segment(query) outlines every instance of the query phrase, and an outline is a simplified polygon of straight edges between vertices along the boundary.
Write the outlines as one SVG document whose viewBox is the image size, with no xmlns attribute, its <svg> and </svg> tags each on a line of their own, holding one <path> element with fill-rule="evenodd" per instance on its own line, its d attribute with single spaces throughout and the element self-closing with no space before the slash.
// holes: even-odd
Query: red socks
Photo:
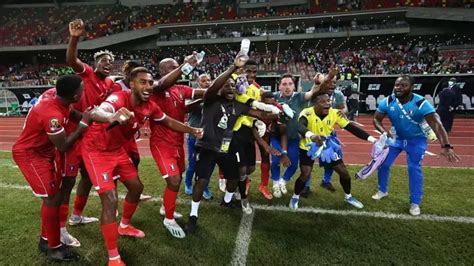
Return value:
<svg viewBox="0 0 474 266">
<path fill-rule="evenodd" d="M 59 210 L 60 227 L 62 228 L 66 226 L 66 224 L 69 208 L 69 204 L 61 204 Z"/>
<path fill-rule="evenodd" d="M 41 209 L 41 213 L 42 225 L 44 229 L 44 232 L 48 241 L 48 248 L 54 248 L 58 247 L 61 243 L 60 242 L 60 235 L 59 212 L 59 206 L 55 207 L 50 207 L 43 203 L 43 205 Z"/>
<path fill-rule="evenodd" d="M 73 215 L 81 216 L 84 208 L 87 202 L 88 198 L 88 196 L 82 196 L 76 195 L 74 202 Z"/>
<path fill-rule="evenodd" d="M 138 204 L 139 203 L 130 203 L 125 200 L 123 202 L 123 209 L 121 222 L 123 225 L 127 225 L 129 224 L 132 217 L 137 208 Z"/>
<path fill-rule="evenodd" d="M 102 234 L 105 241 L 105 242 L 109 257 L 109 259 L 115 259 L 119 258 L 118 247 L 117 243 L 118 235 L 118 231 L 117 224 L 115 221 L 114 223 L 106 224 L 102 224 L 101 227 Z"/>
<path fill-rule="evenodd" d="M 176 206 L 176 201 L 178 192 L 173 191 L 167 187 L 166 186 L 163 197 L 163 203 L 165 210 L 165 217 L 168 219 L 174 219 L 174 214 Z"/>
<path fill-rule="evenodd" d="M 269 178 L 270 164 L 267 162 L 262 162 L 261 165 L 261 186 L 267 187 L 269 182 Z"/>
<path fill-rule="evenodd" d="M 223 170 L 219 167 L 219 177 L 220 179 L 224 179 L 224 174 Z"/>
<path fill-rule="evenodd" d="M 45 205 L 46 204 L 42 203 L 40 212 L 41 222 L 41 237 L 45 239 L 47 239 L 45 227 L 44 222 L 43 215 L 43 211 L 45 210 L 43 210 Z"/>
</svg>

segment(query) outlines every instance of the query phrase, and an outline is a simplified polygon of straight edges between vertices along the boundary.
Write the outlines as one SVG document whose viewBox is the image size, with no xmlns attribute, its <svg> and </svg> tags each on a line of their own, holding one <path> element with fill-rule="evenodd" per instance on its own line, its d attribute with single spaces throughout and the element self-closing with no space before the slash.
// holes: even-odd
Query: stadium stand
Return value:
<svg viewBox="0 0 474 266">
<path fill-rule="evenodd" d="M 88 32 L 86 40 L 92 39 L 125 31 L 141 29 L 154 26 L 167 24 L 244 19 L 257 19 L 273 17 L 291 17 L 332 12 L 342 12 L 391 8 L 398 7 L 471 7 L 470 1 L 444 0 L 436 0 L 424 1 L 418 0 L 404 1 L 388 0 L 366 1 L 355 0 L 349 1 L 309 1 L 309 5 L 281 6 L 274 7 L 269 5 L 263 8 L 251 9 L 240 8 L 235 1 L 224 0 L 201 3 L 179 3 L 164 5 L 153 5 L 128 7 L 118 4 L 114 5 L 104 4 L 78 6 L 67 5 L 48 7 L 3 8 L 0 12 L 0 46 L 9 46 L 41 45 L 67 42 L 67 23 L 74 18 L 81 17 L 85 21 Z"/>
</svg>

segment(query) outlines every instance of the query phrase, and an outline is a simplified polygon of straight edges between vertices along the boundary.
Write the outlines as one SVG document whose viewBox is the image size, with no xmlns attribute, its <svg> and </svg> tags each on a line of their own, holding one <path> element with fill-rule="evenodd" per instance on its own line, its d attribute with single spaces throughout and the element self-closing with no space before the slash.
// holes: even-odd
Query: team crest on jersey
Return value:
<svg viewBox="0 0 474 266">
<path fill-rule="evenodd" d="M 170 97 L 170 96 L 169 92 L 165 92 L 165 97 Z"/>
<path fill-rule="evenodd" d="M 118 96 L 116 95 L 110 95 L 107 99 L 107 101 L 112 103 L 117 102 L 118 98 Z"/>
<path fill-rule="evenodd" d="M 59 119 L 54 118 L 52 119 L 51 119 L 49 124 L 51 132 L 52 131 L 56 131 L 60 129 L 61 129 L 61 125 L 58 120 Z"/>
<path fill-rule="evenodd" d="M 327 125 L 330 125 L 331 123 L 332 122 L 328 119 L 326 122 Z"/>
<path fill-rule="evenodd" d="M 395 109 L 392 105 L 390 108 L 390 111 L 395 111 Z"/>
<path fill-rule="evenodd" d="M 108 174 L 105 172 L 103 174 L 102 172 L 102 177 L 104 182 L 108 182 L 109 180 Z"/>
<path fill-rule="evenodd" d="M 75 165 L 71 165 L 73 164 L 69 165 L 69 169 L 71 172 L 75 170 Z"/>
</svg>

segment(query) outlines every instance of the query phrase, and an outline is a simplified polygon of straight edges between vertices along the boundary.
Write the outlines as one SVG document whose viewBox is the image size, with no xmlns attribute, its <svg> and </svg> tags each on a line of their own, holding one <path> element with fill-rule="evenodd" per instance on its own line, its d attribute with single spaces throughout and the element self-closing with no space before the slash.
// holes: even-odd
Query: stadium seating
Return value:
<svg viewBox="0 0 474 266">
<path fill-rule="evenodd" d="M 417 0 L 404 1 L 392 0 L 359 1 L 361 0 L 341 1 L 332 0 L 326 1 L 309 1 L 309 5 L 283 6 L 246 9 L 237 7 L 236 1 L 226 0 L 211 1 L 203 3 L 180 3 L 164 5 L 150 5 L 142 7 L 136 6 L 131 8 L 119 5 L 102 4 L 96 5 L 49 7 L 3 8 L 0 12 L 0 46 L 13 46 L 36 45 L 67 42 L 67 23 L 74 18 L 83 18 L 89 31 L 85 39 L 91 39 L 124 31 L 140 29 L 160 24 L 179 23 L 186 23 L 202 21 L 231 20 L 238 19 L 256 19 L 268 17 L 301 16 L 307 14 L 313 14 L 331 12 L 345 12 L 349 11 L 409 6 L 440 7 L 464 7 L 463 1 L 431 0 L 427 1 Z M 363 29 L 363 25 L 357 25 Z"/>
</svg>

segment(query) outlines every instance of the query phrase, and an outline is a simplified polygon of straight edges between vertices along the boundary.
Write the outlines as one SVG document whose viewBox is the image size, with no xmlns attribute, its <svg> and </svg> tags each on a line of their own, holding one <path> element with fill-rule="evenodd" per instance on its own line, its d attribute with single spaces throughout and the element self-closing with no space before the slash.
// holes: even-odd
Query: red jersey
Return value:
<svg viewBox="0 0 474 266">
<path fill-rule="evenodd" d="M 56 88 L 51 88 L 47 90 L 42 93 L 38 99 L 38 102 L 44 99 L 51 98 L 57 97 L 56 96 Z"/>
<path fill-rule="evenodd" d="M 83 85 L 83 94 L 81 98 L 77 103 L 73 104 L 73 108 L 78 111 L 81 112 L 92 106 L 97 106 L 101 104 L 111 92 L 111 87 L 113 82 L 110 78 L 100 79 L 99 77 L 89 65 L 84 63 L 84 71 L 77 74 L 82 77 Z M 68 123 L 66 130 L 68 133 L 73 131 L 77 128 L 78 124 L 76 123 Z"/>
<path fill-rule="evenodd" d="M 168 116 L 176 120 L 184 123 L 185 115 L 185 99 L 193 99 L 194 91 L 191 87 L 183 85 L 175 85 L 168 89 L 153 95 L 150 100 L 154 102 L 163 110 L 165 110 Z M 156 145 L 160 143 L 165 145 L 182 146 L 184 143 L 184 134 L 173 130 L 160 123 L 150 123 L 151 134 L 150 139 L 150 145 Z"/>
<path fill-rule="evenodd" d="M 74 109 L 83 112 L 87 107 L 99 105 L 102 103 L 111 92 L 111 87 L 113 82 L 110 78 L 100 79 L 99 77 L 89 65 L 84 63 L 84 71 L 78 74 L 82 79 L 84 88 L 82 97 L 78 103 L 74 104 Z"/>
<path fill-rule="evenodd" d="M 22 133 L 21 134 L 13 146 L 12 151 L 28 151 L 45 157 L 54 158 L 56 149 L 53 143 L 48 139 L 48 135 L 53 135 L 58 134 L 64 131 L 64 127 L 67 123 L 70 112 L 70 106 L 67 107 L 55 96 L 50 98 L 44 98 L 31 108 L 26 118 Z"/>
<path fill-rule="evenodd" d="M 134 134 L 142 127 L 147 120 L 151 119 L 158 121 L 164 119 L 166 115 L 162 111 L 155 103 L 150 101 L 141 106 L 133 106 L 131 95 L 131 91 L 122 91 L 120 92 L 115 92 L 108 97 L 105 102 L 109 104 L 114 108 L 114 112 L 123 107 L 134 113 L 134 117 L 130 119 L 128 123 L 124 125 L 118 125 L 108 131 L 106 129 L 109 124 L 93 122 L 89 129 L 83 137 L 83 148 L 89 151 L 114 151 L 123 147 L 134 138 Z"/>
</svg>

